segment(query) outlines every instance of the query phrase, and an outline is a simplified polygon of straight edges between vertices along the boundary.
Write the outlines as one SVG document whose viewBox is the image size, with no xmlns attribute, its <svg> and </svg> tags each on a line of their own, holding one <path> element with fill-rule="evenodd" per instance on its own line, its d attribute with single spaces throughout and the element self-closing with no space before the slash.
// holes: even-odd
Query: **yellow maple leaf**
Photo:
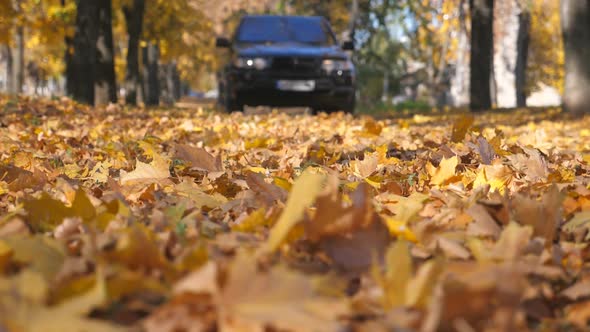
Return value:
<svg viewBox="0 0 590 332">
<path fill-rule="evenodd" d="M 417 242 L 417 238 L 413 231 L 408 227 L 407 223 L 401 220 L 394 218 L 388 217 L 390 218 L 385 218 L 385 223 L 387 227 L 392 235 L 412 242 Z"/>
<path fill-rule="evenodd" d="M 371 273 L 373 277 L 377 282 L 383 291 L 382 300 L 384 307 L 389 308 L 399 307 L 405 305 L 406 301 L 406 288 L 412 277 L 413 273 L 413 264 L 408 243 L 404 241 L 397 241 L 387 249 L 385 257 L 385 272 L 381 273 L 377 265 L 373 265 Z"/>
<path fill-rule="evenodd" d="M 2 181 L 0 181 L 0 195 L 1 195 L 5 194 L 9 192 L 8 184 L 6 182 Z"/>
<path fill-rule="evenodd" d="M 295 182 L 286 204 L 286 206 L 278 221 L 271 230 L 268 240 L 264 249 L 267 251 L 275 251 L 287 236 L 291 230 L 303 217 L 305 210 L 313 203 L 320 192 L 326 177 L 324 175 L 313 173 L 307 169 Z"/>
<path fill-rule="evenodd" d="M 491 191 L 497 191 L 501 193 L 504 193 L 506 186 L 511 180 L 513 176 L 511 170 L 506 166 L 499 164 L 493 165 L 481 165 L 478 172 L 473 185 L 474 189 L 485 185 L 489 185 Z"/>
<path fill-rule="evenodd" d="M 448 159 L 443 158 L 438 168 L 433 173 L 431 178 L 430 183 L 434 185 L 441 185 L 451 178 L 455 175 L 456 168 L 459 162 L 459 159 L 456 155 Z"/>
</svg>

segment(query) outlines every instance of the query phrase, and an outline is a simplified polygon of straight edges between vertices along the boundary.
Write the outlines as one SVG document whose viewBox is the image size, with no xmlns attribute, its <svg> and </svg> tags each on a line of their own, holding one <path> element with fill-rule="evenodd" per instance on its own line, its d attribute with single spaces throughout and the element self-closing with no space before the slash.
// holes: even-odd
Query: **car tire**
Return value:
<svg viewBox="0 0 590 332">
<path fill-rule="evenodd" d="M 355 113 L 356 103 L 356 98 L 352 97 L 352 98 L 351 102 L 341 106 L 341 109 L 344 113 L 349 114 L 353 114 Z"/>
<path fill-rule="evenodd" d="M 232 98 L 227 97 L 225 102 L 224 109 L 226 113 L 243 112 L 244 110 L 244 105 L 242 104 L 238 101 Z"/>
<path fill-rule="evenodd" d="M 341 111 L 345 113 L 346 114 L 354 114 L 355 108 L 354 104 L 351 105 L 349 104 L 345 105 L 335 106 L 334 107 L 324 108 L 325 111 L 329 114 L 339 112 Z"/>
<path fill-rule="evenodd" d="M 342 106 L 341 109 L 344 113 L 349 114 L 354 114 L 355 110 L 355 106 L 353 105 L 345 105 L 347 106 Z"/>
<path fill-rule="evenodd" d="M 232 96 L 229 89 L 226 89 L 224 95 L 223 102 L 223 106 L 225 113 L 243 112 L 244 108 L 244 105 L 240 102 L 238 98 Z"/>
<path fill-rule="evenodd" d="M 319 114 L 322 110 L 322 108 L 318 108 L 315 107 L 311 108 L 310 109 L 310 114 L 315 116 Z"/>
<path fill-rule="evenodd" d="M 347 105 L 341 105 L 343 106 L 339 106 L 333 107 L 327 110 L 328 115 L 329 114 L 332 113 L 343 112 L 346 114 L 351 114 L 354 112 L 354 108 Z"/>
</svg>

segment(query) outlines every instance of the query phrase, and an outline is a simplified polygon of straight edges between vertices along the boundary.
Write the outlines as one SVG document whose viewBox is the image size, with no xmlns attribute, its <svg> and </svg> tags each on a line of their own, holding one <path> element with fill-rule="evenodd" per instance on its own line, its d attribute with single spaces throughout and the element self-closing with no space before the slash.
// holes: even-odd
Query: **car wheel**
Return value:
<svg viewBox="0 0 590 332">
<path fill-rule="evenodd" d="M 229 91 L 227 89 L 225 92 L 223 108 L 226 113 L 243 112 L 244 108 L 244 105 L 240 102 L 238 98 L 232 97 Z"/>
<path fill-rule="evenodd" d="M 311 108 L 311 114 L 314 115 L 318 115 L 323 112 L 327 114 L 333 113 L 334 111 L 332 108 L 328 107 L 314 107 L 316 108 Z"/>
<path fill-rule="evenodd" d="M 340 109 L 345 113 L 348 114 L 354 114 L 356 105 L 356 98 L 353 97 L 350 103 L 348 103 L 345 105 L 341 105 Z"/>
<path fill-rule="evenodd" d="M 341 109 L 344 113 L 349 114 L 354 114 L 355 108 L 354 104 L 352 105 L 350 105 L 342 106 Z"/>
<path fill-rule="evenodd" d="M 355 107 L 353 106 L 355 105 L 339 105 L 341 106 L 336 106 L 324 109 L 329 114 L 339 112 L 341 111 L 345 113 L 346 114 L 354 114 Z"/>
<path fill-rule="evenodd" d="M 224 107 L 226 113 L 243 112 L 244 110 L 244 105 L 238 102 L 238 101 L 231 98 L 227 98 Z"/>
</svg>

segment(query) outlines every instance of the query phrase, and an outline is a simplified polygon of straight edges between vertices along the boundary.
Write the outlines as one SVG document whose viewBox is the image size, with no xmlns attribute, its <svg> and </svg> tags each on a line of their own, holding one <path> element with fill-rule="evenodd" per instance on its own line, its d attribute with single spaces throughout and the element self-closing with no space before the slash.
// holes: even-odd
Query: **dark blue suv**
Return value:
<svg viewBox="0 0 590 332">
<path fill-rule="evenodd" d="M 355 67 L 346 51 L 350 51 L 354 48 L 351 41 L 339 45 L 327 20 L 322 17 L 282 16 L 266 16 L 247 16 L 243 17 L 232 39 L 217 38 L 216 46 L 229 49 L 230 54 L 226 64 L 218 75 L 219 85 L 219 103 L 227 112 L 242 111 L 245 105 L 251 106 L 308 107 L 317 112 L 321 110 L 329 112 L 341 110 L 352 114 L 355 107 L 356 81 Z"/>
</svg>

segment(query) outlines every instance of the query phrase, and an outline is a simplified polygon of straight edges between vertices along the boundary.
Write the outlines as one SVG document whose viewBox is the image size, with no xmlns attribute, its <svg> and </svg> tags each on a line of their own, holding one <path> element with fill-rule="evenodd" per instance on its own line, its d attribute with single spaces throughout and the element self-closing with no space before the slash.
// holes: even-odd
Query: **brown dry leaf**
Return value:
<svg viewBox="0 0 590 332">
<path fill-rule="evenodd" d="M 439 278 L 443 272 L 444 266 L 444 262 L 438 257 L 427 262 L 418 268 L 417 272 L 414 278 L 408 283 L 406 291 L 406 299 L 405 303 L 407 306 L 419 308 L 426 308 L 432 295 Z"/>
<path fill-rule="evenodd" d="M 318 242 L 320 246 L 334 262 L 338 266 L 346 270 L 361 270 L 369 267 L 373 259 L 383 253 L 390 240 L 389 233 L 381 220 L 374 210 L 369 191 L 370 186 L 362 182 L 351 195 L 352 205 L 348 207 L 343 206 L 342 197 L 338 196 L 337 187 L 332 186 L 332 190 L 323 193 L 317 200 L 317 211 L 313 218 L 305 223 L 305 231 L 307 238 L 314 242 Z"/>
<path fill-rule="evenodd" d="M 175 284 L 173 291 L 175 294 L 188 293 L 207 293 L 213 295 L 217 295 L 219 291 L 218 278 L 218 269 L 216 264 L 210 261 L 199 269 L 186 276 Z"/>
<path fill-rule="evenodd" d="M 360 177 L 364 179 L 370 176 L 377 171 L 379 164 L 379 156 L 372 154 L 374 155 L 365 155 L 362 160 L 356 160 L 352 162 L 356 174 Z"/>
<path fill-rule="evenodd" d="M 511 162 L 513 167 L 525 174 L 525 176 L 528 180 L 532 182 L 545 181 L 549 173 L 546 162 L 540 152 L 536 149 L 522 147 L 526 154 L 518 154 L 507 156 L 507 157 Z"/>
<path fill-rule="evenodd" d="M 59 271 L 65 259 L 65 254 L 60 243 L 52 239 L 39 235 L 31 237 L 24 237 L 16 236 L 3 238 L 2 242 L 10 248 L 12 253 L 10 257 L 10 261 L 28 266 L 30 270 L 40 274 L 48 281 L 53 279 Z"/>
<path fill-rule="evenodd" d="M 445 330 L 451 327 L 458 320 L 464 320 L 472 329 L 485 330 L 486 325 L 490 323 L 495 312 L 501 311 L 509 317 L 503 324 L 508 324 L 499 329 L 503 331 L 519 331 L 523 329 L 515 318 L 518 313 L 518 307 L 524 291 L 526 283 L 521 272 L 512 265 L 490 265 L 464 264 L 448 267 L 451 272 L 443 283 L 442 312 L 439 329 Z"/>
<path fill-rule="evenodd" d="M 486 209 L 480 204 L 475 204 L 468 209 L 467 212 L 474 220 L 473 222 L 468 225 L 467 234 L 473 236 L 490 236 L 497 239 L 500 234 L 501 229 L 494 219 L 490 216 Z"/>
<path fill-rule="evenodd" d="M 136 181 L 155 181 L 170 178 L 169 161 L 159 155 L 155 155 L 151 163 L 147 164 L 140 161 L 136 159 L 136 167 L 133 171 L 126 173 L 128 172 L 121 171 L 120 180 L 121 184 L 125 184 L 130 183 Z"/>
<path fill-rule="evenodd" d="M 521 195 L 517 195 L 512 202 L 514 214 L 514 218 L 523 225 L 529 225 L 533 227 L 534 235 L 544 238 L 547 246 L 552 245 L 557 229 L 560 225 L 562 220 L 562 208 L 563 196 L 560 192 L 557 186 L 553 185 L 547 193 L 542 197 L 542 201 L 531 199 Z"/>
<path fill-rule="evenodd" d="M 484 137 L 480 136 L 477 139 L 477 150 L 481 158 L 484 165 L 491 165 L 496 156 L 496 153 L 493 147 Z"/>
<path fill-rule="evenodd" d="M 161 270 L 166 272 L 169 268 L 168 262 L 159 249 L 155 240 L 155 235 L 144 226 L 135 224 L 131 226 L 123 231 L 118 241 L 114 250 L 104 253 L 104 257 L 112 261 L 115 261 L 125 265 L 132 269 L 152 269 Z"/>
<path fill-rule="evenodd" d="M 465 114 L 467 115 L 462 115 L 456 119 L 453 125 L 451 137 L 451 142 L 460 142 L 464 140 L 467 133 L 472 126 L 474 122 L 475 118 L 472 114 Z"/>
<path fill-rule="evenodd" d="M 262 331 L 265 326 L 271 326 L 280 329 L 303 331 L 334 331 L 341 328 L 337 318 L 347 313 L 347 303 L 334 298 L 321 297 L 315 294 L 312 280 L 304 275 L 289 270 L 282 266 L 274 267 L 265 273 L 257 271 L 257 264 L 253 259 L 241 254 L 236 258 L 231 267 L 221 297 L 221 324 L 220 329 L 224 331 Z"/>
<path fill-rule="evenodd" d="M 524 252 L 533 234 L 533 230 L 531 226 L 522 226 L 516 223 L 512 222 L 504 229 L 491 254 L 497 259 L 501 260 L 514 261 Z"/>
<path fill-rule="evenodd" d="M 13 254 L 13 251 L 11 247 L 5 242 L 1 240 L 0 241 L 0 273 L 3 273 L 5 269 L 8 265 Z"/>
<path fill-rule="evenodd" d="M 194 205 L 199 208 L 207 207 L 211 209 L 219 207 L 228 202 L 227 198 L 222 195 L 217 193 L 212 194 L 205 193 L 199 186 L 189 179 L 182 179 L 181 182 L 173 186 L 173 189 L 179 196 L 186 197 L 193 202 Z"/>
<path fill-rule="evenodd" d="M 582 232 L 586 240 L 590 239 L 590 224 L 590 211 L 583 211 L 575 214 L 572 219 L 568 221 L 564 226 L 563 224 L 563 231 L 574 234 L 577 232 Z"/>
<path fill-rule="evenodd" d="M 263 175 L 256 173 L 252 172 L 248 172 L 245 179 L 250 189 L 254 191 L 262 197 L 265 202 L 269 205 L 273 204 L 276 201 L 282 201 L 286 200 L 287 196 L 287 192 L 283 189 L 279 187 L 274 184 L 266 182 Z"/>
<path fill-rule="evenodd" d="M 14 165 L 0 165 L 0 179 L 6 183 L 10 183 L 14 181 L 19 177 L 24 174 L 25 175 L 32 175 L 32 172 L 31 172 L 20 167 L 18 167 Z"/>
<path fill-rule="evenodd" d="M 437 245 L 439 249 L 443 252 L 445 257 L 453 259 L 459 259 L 466 260 L 470 258 L 470 254 L 468 250 L 464 248 L 461 244 L 456 241 L 447 238 L 443 236 L 437 237 Z"/>
<path fill-rule="evenodd" d="M 357 229 L 353 232 L 334 235 L 330 235 L 322 237 L 319 243 L 320 246 L 336 265 L 339 268 L 346 271 L 359 272 L 367 270 L 374 261 L 375 258 L 381 260 L 382 256 L 392 239 L 385 225 L 378 219 L 374 219 L 372 223 L 365 227 Z"/>
<path fill-rule="evenodd" d="M 318 241 L 322 238 L 327 236 L 350 233 L 362 228 L 366 227 L 372 223 L 375 216 L 371 200 L 369 194 L 369 186 L 363 183 L 358 186 L 351 196 L 352 200 L 352 205 L 347 207 L 344 206 L 341 195 L 338 195 L 338 186 L 332 186 L 317 198 L 316 212 L 313 218 L 305 224 L 306 233 L 307 237 L 313 241 Z M 329 183 L 334 184 L 334 177 Z"/>
<path fill-rule="evenodd" d="M 19 235 L 19 236 L 23 236 L 30 235 L 31 231 L 27 224 L 20 218 L 15 218 L 9 220 L 4 223 L 0 223 L 0 238 Z"/>
<path fill-rule="evenodd" d="M 96 209 L 90 200 L 88 196 L 84 190 L 80 188 L 76 192 L 73 200 L 71 204 L 71 212 L 73 216 L 78 217 L 87 222 L 91 221 L 97 216 Z"/>
<path fill-rule="evenodd" d="M 27 274 L 21 274 L 16 281 L 26 285 L 27 288 L 13 289 L 13 293 L 26 292 L 30 301 L 32 295 L 38 299 L 32 303 L 26 298 L 21 298 L 17 295 L 9 305 L 5 301 L 7 297 L 0 297 L 0 322 L 20 330 L 35 332 L 49 332 L 72 331 L 86 332 L 101 331 L 126 331 L 126 329 L 110 323 L 86 318 L 90 312 L 104 303 L 106 299 L 106 287 L 101 277 L 94 287 L 84 294 L 52 307 L 45 307 L 42 303 L 45 296 L 43 289 L 47 287 L 43 279 L 27 277 Z"/>
<path fill-rule="evenodd" d="M 187 332 L 195 332 L 216 331 L 217 323 L 217 314 L 212 296 L 205 294 L 183 293 L 173 297 L 172 299 L 154 312 L 141 323 L 146 332 L 176 332 L 180 331 Z"/>
<path fill-rule="evenodd" d="M 82 225 L 82 220 L 79 218 L 65 218 L 62 224 L 56 227 L 53 233 L 55 238 L 61 240 L 66 240 L 71 237 L 79 233 Z"/>
<path fill-rule="evenodd" d="M 222 166 L 222 162 L 220 156 L 216 157 L 211 154 L 202 148 L 195 147 L 185 144 L 177 144 L 175 150 L 176 148 L 176 158 L 189 162 L 193 168 L 209 172 L 218 172 L 223 170 Z"/>
<path fill-rule="evenodd" d="M 24 201 L 23 206 L 28 215 L 28 225 L 35 231 L 49 231 L 54 229 L 57 225 L 61 224 L 64 219 L 74 217 L 78 217 L 87 222 L 94 220 L 96 216 L 96 210 L 94 206 L 90 201 L 83 189 L 77 190 L 71 207 L 67 207 L 63 202 L 54 199 L 44 192 L 39 199 L 30 198 Z"/>
<path fill-rule="evenodd" d="M 64 218 L 72 216 L 72 211 L 62 202 L 54 199 L 44 192 L 39 199 L 28 199 L 24 201 L 23 206 L 28 216 L 28 225 L 35 231 L 42 232 L 51 230 L 62 222 Z"/>
<path fill-rule="evenodd" d="M 566 297 L 571 300 L 574 301 L 578 300 L 578 299 L 590 296 L 590 281 L 584 280 L 586 281 L 581 281 L 566 289 L 561 292 L 561 295 Z"/>
<path fill-rule="evenodd" d="M 586 329 L 588 326 L 588 322 L 590 319 L 590 301 L 584 301 L 577 303 L 573 304 L 566 307 L 565 312 L 566 310 L 566 317 L 568 321 L 572 323 L 577 327 L 581 329 Z"/>
<path fill-rule="evenodd" d="M 47 176 L 36 168 L 31 172 L 27 171 L 23 171 L 18 173 L 18 177 L 8 183 L 8 189 L 15 192 L 27 189 L 41 190 L 43 186 L 48 180 Z"/>
</svg>

